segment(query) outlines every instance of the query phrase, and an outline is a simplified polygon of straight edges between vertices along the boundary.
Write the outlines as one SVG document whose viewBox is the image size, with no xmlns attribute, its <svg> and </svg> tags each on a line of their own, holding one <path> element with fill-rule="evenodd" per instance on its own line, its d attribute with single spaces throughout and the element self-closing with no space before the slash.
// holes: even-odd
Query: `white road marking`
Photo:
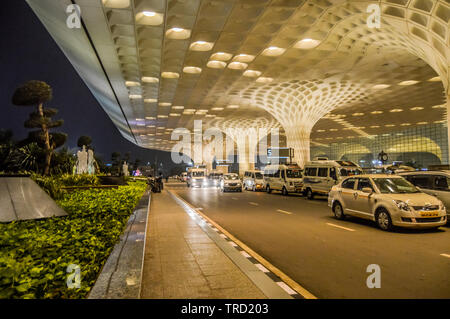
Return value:
<svg viewBox="0 0 450 319">
<path fill-rule="evenodd" d="M 254 202 L 249 202 L 250 205 L 259 206 L 259 204 Z"/>
<path fill-rule="evenodd" d="M 226 235 L 222 234 L 220 234 L 221 237 L 225 239 L 228 238 Z"/>
<path fill-rule="evenodd" d="M 232 241 L 229 242 L 230 244 L 231 245 L 234 247 L 237 247 L 238 245 Z"/>
<path fill-rule="evenodd" d="M 255 265 L 257 268 L 265 273 L 267 273 L 270 271 L 262 265 L 258 263 L 259 264 L 255 264 Z"/>
<path fill-rule="evenodd" d="M 213 227 L 212 228 L 214 231 L 219 232 L 219 230 L 217 228 Z"/>
<path fill-rule="evenodd" d="M 248 258 L 252 258 L 251 257 L 247 252 L 243 251 L 241 251 L 241 253 L 244 257 Z"/>
<path fill-rule="evenodd" d="M 444 257 L 450 258 L 450 254 L 439 254 Z"/>
<path fill-rule="evenodd" d="M 327 225 L 335 227 L 349 231 L 356 231 L 353 229 L 337 225 L 331 223 L 327 223 Z"/>
<path fill-rule="evenodd" d="M 298 294 L 297 293 L 296 291 L 295 291 L 286 284 L 287 283 L 281 282 L 277 282 L 278 285 L 290 295 Z"/>
<path fill-rule="evenodd" d="M 279 209 L 276 211 L 280 213 L 288 214 L 289 215 L 294 213 L 286 211 Z"/>
<path fill-rule="evenodd" d="M 195 209 L 199 210 L 203 210 L 203 208 L 201 207 L 199 207 Z"/>
</svg>

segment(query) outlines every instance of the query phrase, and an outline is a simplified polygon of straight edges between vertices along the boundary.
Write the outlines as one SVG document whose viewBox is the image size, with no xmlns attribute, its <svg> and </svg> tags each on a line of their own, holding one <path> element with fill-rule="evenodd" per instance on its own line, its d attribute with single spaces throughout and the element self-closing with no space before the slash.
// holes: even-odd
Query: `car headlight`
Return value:
<svg viewBox="0 0 450 319">
<path fill-rule="evenodd" d="M 410 211 L 410 209 L 409 205 L 405 202 L 401 200 L 393 200 L 395 204 L 396 204 L 399 209 L 406 211 Z"/>
</svg>

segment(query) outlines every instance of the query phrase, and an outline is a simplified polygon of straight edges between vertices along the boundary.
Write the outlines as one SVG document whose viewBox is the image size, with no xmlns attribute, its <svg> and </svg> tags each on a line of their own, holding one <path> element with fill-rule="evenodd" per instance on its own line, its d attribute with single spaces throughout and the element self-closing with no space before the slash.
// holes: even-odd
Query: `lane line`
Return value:
<svg viewBox="0 0 450 319">
<path fill-rule="evenodd" d="M 290 215 L 294 213 L 287 211 L 286 211 L 279 209 L 278 208 L 277 212 Z"/>
<path fill-rule="evenodd" d="M 337 225 L 330 223 L 326 223 L 327 225 L 338 228 L 343 229 L 348 231 L 352 231 L 352 232 L 356 230 L 349 228 Z"/>
<path fill-rule="evenodd" d="M 439 254 L 444 257 L 450 258 L 450 254 Z"/>
<path fill-rule="evenodd" d="M 255 206 L 259 206 L 259 204 L 254 202 L 249 202 L 249 204 Z"/>
</svg>

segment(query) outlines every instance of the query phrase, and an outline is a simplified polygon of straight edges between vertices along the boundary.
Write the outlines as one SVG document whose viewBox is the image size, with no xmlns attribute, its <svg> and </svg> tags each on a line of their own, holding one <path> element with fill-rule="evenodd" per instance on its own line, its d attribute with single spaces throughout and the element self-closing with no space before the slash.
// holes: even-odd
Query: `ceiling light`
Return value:
<svg viewBox="0 0 450 319">
<path fill-rule="evenodd" d="M 128 8 L 130 5 L 130 0 L 102 0 L 102 2 L 105 7 L 117 9 L 121 9 Z"/>
<path fill-rule="evenodd" d="M 225 109 L 222 107 L 215 107 L 210 110 L 215 111 L 221 111 Z"/>
<path fill-rule="evenodd" d="M 362 116 L 365 114 L 363 113 L 353 113 L 352 116 Z"/>
<path fill-rule="evenodd" d="M 228 64 L 228 68 L 236 70 L 243 70 L 247 68 L 248 66 L 248 64 L 240 62 L 230 62 L 232 63 Z"/>
<path fill-rule="evenodd" d="M 390 85 L 384 84 L 377 84 L 379 85 L 375 85 L 371 88 L 374 89 L 384 89 L 390 87 Z"/>
<path fill-rule="evenodd" d="M 207 67 L 212 68 L 218 69 L 222 69 L 226 67 L 227 64 L 225 62 L 221 61 L 212 60 L 207 63 Z"/>
<path fill-rule="evenodd" d="M 262 55 L 267 56 L 278 56 L 282 55 L 285 51 L 287 49 L 276 47 L 277 46 L 273 46 L 266 48 L 262 53 Z"/>
<path fill-rule="evenodd" d="M 233 59 L 233 61 L 239 62 L 248 63 L 252 62 L 255 58 L 255 56 L 254 55 L 242 54 L 238 54 L 240 55 L 236 55 Z"/>
<path fill-rule="evenodd" d="M 331 129 L 328 131 L 333 132 L 338 131 L 338 129 Z"/>
<path fill-rule="evenodd" d="M 442 79 L 438 76 L 431 78 L 427 81 L 434 82 L 440 82 L 441 80 Z"/>
<path fill-rule="evenodd" d="M 318 133 L 323 132 L 324 132 L 327 130 L 321 129 L 320 129 L 315 132 L 320 132 Z"/>
<path fill-rule="evenodd" d="M 217 116 L 212 114 L 211 114 L 207 114 L 206 117 L 208 118 L 212 118 Z"/>
<path fill-rule="evenodd" d="M 413 80 L 406 80 L 408 81 L 403 81 L 398 84 L 402 86 L 406 86 L 413 85 L 419 83 L 419 81 Z"/>
<path fill-rule="evenodd" d="M 381 126 L 377 125 L 372 125 L 374 126 L 370 126 L 370 128 L 378 128 Z"/>
<path fill-rule="evenodd" d="M 185 73 L 194 74 L 198 74 L 202 72 L 202 69 L 198 67 L 191 66 L 187 66 L 183 68 L 183 72 Z"/>
<path fill-rule="evenodd" d="M 177 40 L 182 40 L 187 39 L 189 38 L 191 34 L 191 30 L 177 27 L 173 27 L 173 28 L 167 30 L 165 34 L 167 38 Z"/>
<path fill-rule="evenodd" d="M 136 118 L 136 121 L 144 121 L 144 119 L 142 118 Z"/>
<path fill-rule="evenodd" d="M 421 122 L 416 123 L 419 125 L 424 125 L 429 123 L 425 121 Z"/>
<path fill-rule="evenodd" d="M 213 48 L 214 44 L 215 43 L 203 41 L 197 41 L 192 43 L 191 42 L 189 49 L 193 51 L 209 51 Z"/>
<path fill-rule="evenodd" d="M 126 81 L 125 84 L 127 87 L 133 87 L 140 86 L 140 83 L 139 82 L 131 81 Z"/>
<path fill-rule="evenodd" d="M 254 70 L 246 70 L 243 74 L 244 76 L 249 77 L 259 77 L 262 73 L 262 72 Z"/>
<path fill-rule="evenodd" d="M 386 124 L 385 127 L 393 127 L 396 125 L 392 124 Z"/>
<path fill-rule="evenodd" d="M 175 113 L 170 113 L 169 116 L 173 117 L 177 117 L 182 115 L 181 114 Z"/>
<path fill-rule="evenodd" d="M 157 118 L 153 117 L 144 117 L 148 120 L 154 120 Z"/>
<path fill-rule="evenodd" d="M 144 99 L 144 102 L 147 103 L 153 103 L 157 102 L 157 99 L 151 98 L 147 98 L 149 99 Z"/>
<path fill-rule="evenodd" d="M 402 123 L 401 126 L 409 126 L 412 124 L 408 123 Z"/>
<path fill-rule="evenodd" d="M 163 78 L 172 79 L 179 78 L 179 74 L 175 72 L 162 72 L 161 75 Z"/>
<path fill-rule="evenodd" d="M 443 120 L 437 120 L 439 121 L 435 121 L 433 122 L 437 124 L 440 123 L 445 123 L 445 121 Z"/>
<path fill-rule="evenodd" d="M 256 82 L 261 83 L 269 83 L 273 81 L 273 78 L 267 77 L 258 77 L 260 78 L 256 79 Z"/>
<path fill-rule="evenodd" d="M 421 107 L 413 107 L 409 109 L 413 111 L 423 110 L 425 108 Z"/>
<path fill-rule="evenodd" d="M 128 98 L 133 99 L 141 99 L 142 97 L 142 95 L 133 94 L 128 96 L 130 97 Z"/>
<path fill-rule="evenodd" d="M 168 102 L 163 102 L 159 103 L 159 106 L 166 107 L 167 106 L 171 106 L 172 104 Z"/>
<path fill-rule="evenodd" d="M 433 109 L 444 108 L 446 108 L 446 105 L 444 104 L 442 105 L 438 105 L 432 106 Z"/>
<path fill-rule="evenodd" d="M 142 79 L 141 80 L 146 83 L 158 83 L 159 81 L 159 79 L 155 77 L 142 77 Z"/>
<path fill-rule="evenodd" d="M 158 13 L 151 11 L 145 11 L 137 13 L 135 18 L 137 23 L 143 25 L 157 26 L 162 24 L 164 20 L 164 15 L 160 13 Z"/>
<path fill-rule="evenodd" d="M 311 38 L 306 38 L 297 42 L 294 46 L 294 48 L 306 50 L 308 49 L 312 49 L 318 46 L 321 42 L 320 40 L 310 39 Z"/>
<path fill-rule="evenodd" d="M 218 52 L 211 55 L 210 60 L 225 61 L 227 61 L 231 59 L 232 58 L 232 54 L 223 52 Z"/>
<path fill-rule="evenodd" d="M 393 109 L 388 112 L 395 113 L 401 112 L 404 110 L 400 109 Z"/>
<path fill-rule="evenodd" d="M 227 108 L 230 109 L 236 109 L 240 107 L 239 105 L 228 105 Z"/>
<path fill-rule="evenodd" d="M 157 115 L 158 118 L 166 118 L 169 116 L 165 115 Z"/>
<path fill-rule="evenodd" d="M 176 109 L 179 110 L 184 109 L 184 106 L 173 106 L 172 109 Z"/>
<path fill-rule="evenodd" d="M 384 112 L 382 111 L 372 111 L 371 114 L 381 114 Z"/>
</svg>

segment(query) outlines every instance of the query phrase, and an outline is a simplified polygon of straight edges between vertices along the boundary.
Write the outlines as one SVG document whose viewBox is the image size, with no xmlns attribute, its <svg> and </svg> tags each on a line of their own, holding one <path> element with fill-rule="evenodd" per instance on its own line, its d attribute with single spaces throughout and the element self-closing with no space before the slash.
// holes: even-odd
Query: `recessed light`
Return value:
<svg viewBox="0 0 450 319">
<path fill-rule="evenodd" d="M 413 107 L 409 109 L 413 111 L 423 110 L 425 108 L 421 107 Z"/>
<path fill-rule="evenodd" d="M 427 81 L 434 82 L 440 82 L 441 80 L 440 76 L 436 76 L 436 77 L 431 78 Z"/>
<path fill-rule="evenodd" d="M 377 84 L 379 85 L 375 85 L 371 88 L 374 89 L 384 89 L 390 87 L 390 85 L 386 84 Z"/>
<path fill-rule="evenodd" d="M 353 113 L 352 116 L 362 116 L 365 114 L 363 113 L 357 112 L 359 113 Z"/>
<path fill-rule="evenodd" d="M 372 111 L 371 114 L 381 114 L 384 112 L 382 111 Z"/>
<path fill-rule="evenodd" d="M 429 123 L 425 121 L 421 122 L 416 123 L 419 125 L 424 125 Z"/>
<path fill-rule="evenodd" d="M 212 68 L 218 69 L 222 69 L 226 67 L 227 64 L 225 62 L 221 61 L 212 60 L 207 63 L 207 67 Z"/>
<path fill-rule="evenodd" d="M 377 125 L 374 125 L 370 126 L 370 128 L 378 128 L 381 126 Z"/>
<path fill-rule="evenodd" d="M 240 107 L 239 105 L 228 105 L 227 108 L 230 109 L 236 109 Z"/>
<path fill-rule="evenodd" d="M 396 125 L 392 124 L 386 124 L 385 127 L 393 127 Z"/>
<path fill-rule="evenodd" d="M 329 131 L 331 132 L 335 132 L 339 130 L 337 129 L 331 129 Z"/>
<path fill-rule="evenodd" d="M 402 109 L 393 109 L 388 112 L 395 113 L 401 112 L 404 110 Z"/>
<path fill-rule="evenodd" d="M 133 94 L 128 96 L 130 97 L 128 98 L 133 99 L 141 99 L 142 97 L 142 95 Z"/>
<path fill-rule="evenodd" d="M 202 72 L 202 69 L 198 67 L 192 66 L 187 66 L 183 68 L 183 72 L 185 73 L 192 74 L 198 74 Z"/>
<path fill-rule="evenodd" d="M 169 116 L 165 115 L 157 115 L 158 118 L 166 118 Z"/>
<path fill-rule="evenodd" d="M 157 83 L 159 82 L 159 78 L 155 77 L 142 77 L 142 82 L 149 83 Z"/>
<path fill-rule="evenodd" d="M 273 81 L 273 78 L 267 77 L 260 77 L 256 79 L 256 82 L 259 83 L 269 83 Z"/>
<path fill-rule="evenodd" d="M 212 54 L 210 58 L 210 60 L 223 61 L 227 61 L 231 59 L 232 58 L 232 54 L 224 52 L 217 52 L 213 54 Z"/>
<path fill-rule="evenodd" d="M 406 86 L 413 85 L 419 83 L 419 81 L 411 80 L 406 80 L 408 81 L 403 81 L 398 84 L 402 86 Z"/>
<path fill-rule="evenodd" d="M 191 42 L 189 49 L 193 51 L 209 51 L 213 48 L 214 44 L 215 43 L 203 41 L 197 41 L 192 43 Z"/>
<path fill-rule="evenodd" d="M 159 106 L 166 107 L 167 106 L 171 106 L 172 104 L 168 102 L 163 102 L 159 103 Z"/>
<path fill-rule="evenodd" d="M 137 23 L 143 25 L 157 26 L 162 24 L 164 21 L 164 15 L 160 13 L 158 13 L 151 11 L 145 11 L 137 13 L 135 18 Z"/>
<path fill-rule="evenodd" d="M 182 116 L 180 114 L 176 113 L 170 113 L 169 116 L 173 117 Z"/>
<path fill-rule="evenodd" d="M 126 81 L 125 84 L 127 87 L 133 87 L 140 86 L 140 83 L 139 82 L 131 81 Z"/>
<path fill-rule="evenodd" d="M 282 55 L 285 51 L 287 49 L 277 47 L 275 46 L 271 46 L 267 48 L 262 52 L 262 55 L 267 56 L 278 56 Z"/>
<path fill-rule="evenodd" d="M 146 117 L 147 120 L 154 120 L 157 118 L 153 117 Z"/>
<path fill-rule="evenodd" d="M 157 102 L 157 99 L 153 98 L 147 98 L 149 99 L 144 99 L 144 102 L 147 103 L 153 103 Z"/>
<path fill-rule="evenodd" d="M 320 132 L 324 132 L 327 130 L 321 129 L 320 129 L 315 132 L 317 132 L 322 133 Z"/>
<path fill-rule="evenodd" d="M 163 78 L 172 79 L 179 78 L 179 74 L 175 72 L 162 72 L 161 75 Z"/>
<path fill-rule="evenodd" d="M 129 7 L 130 5 L 130 0 L 102 0 L 103 5 L 108 8 L 120 9 L 124 9 Z"/>
<path fill-rule="evenodd" d="M 222 107 L 215 107 L 210 110 L 215 111 L 221 111 L 225 109 Z"/>
<path fill-rule="evenodd" d="M 248 64 L 240 62 L 232 62 L 228 64 L 228 68 L 236 70 L 243 70 L 247 68 L 248 66 Z"/>
<path fill-rule="evenodd" d="M 184 106 L 173 106 L 172 109 L 176 109 L 179 110 L 184 109 Z"/>
<path fill-rule="evenodd" d="M 136 118 L 136 121 L 144 121 L 144 119 L 142 118 Z"/>
<path fill-rule="evenodd" d="M 259 77 L 262 73 L 262 72 L 254 70 L 246 70 L 243 74 L 244 76 L 249 77 Z"/>
<path fill-rule="evenodd" d="M 297 42 L 294 46 L 294 48 L 301 49 L 305 50 L 312 49 L 318 46 L 321 42 L 320 40 L 310 39 L 311 38 L 306 38 Z"/>
<path fill-rule="evenodd" d="M 191 34 L 191 30 L 177 27 L 173 27 L 173 28 L 167 30 L 165 34 L 167 38 L 177 40 L 182 40 L 187 39 L 189 38 Z"/>
<path fill-rule="evenodd" d="M 254 55 L 242 54 L 238 54 L 240 55 L 236 55 L 233 59 L 233 61 L 239 62 L 248 63 L 252 62 L 255 58 L 255 56 Z"/>
<path fill-rule="evenodd" d="M 446 108 L 446 105 L 444 104 L 442 105 L 438 105 L 432 106 L 433 109 L 444 108 Z"/>
</svg>

